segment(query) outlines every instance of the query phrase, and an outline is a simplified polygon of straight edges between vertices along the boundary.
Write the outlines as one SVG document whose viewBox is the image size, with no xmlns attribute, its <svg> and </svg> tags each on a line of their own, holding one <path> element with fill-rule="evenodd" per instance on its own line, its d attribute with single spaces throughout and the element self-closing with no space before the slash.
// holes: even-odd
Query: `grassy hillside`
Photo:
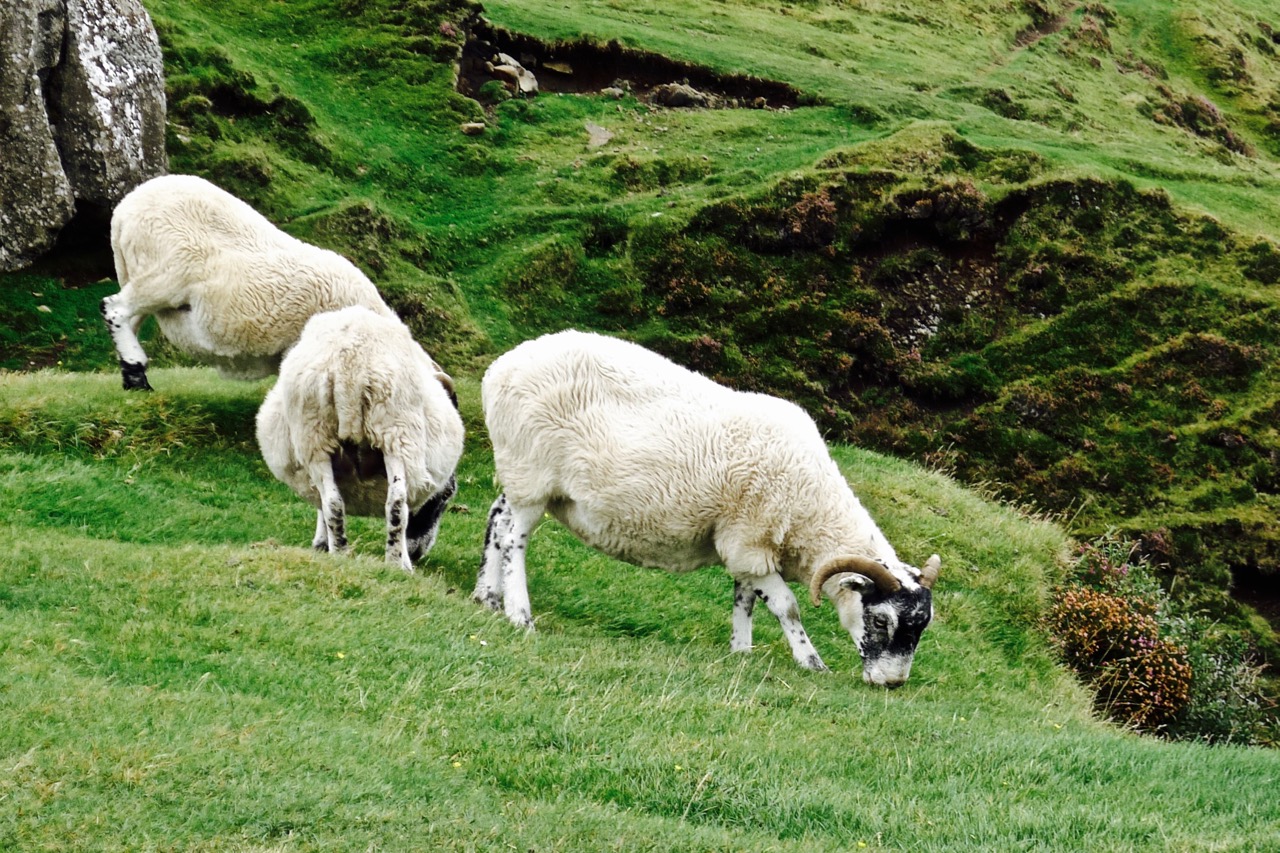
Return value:
<svg viewBox="0 0 1280 853">
<path fill-rule="evenodd" d="M 1280 441 L 1277 434 L 1276 287 L 1280 280 L 1280 15 L 1260 0 L 1206 0 L 1170 5 L 1120 2 L 844 3 L 487 3 L 485 33 L 539 63 L 571 58 L 573 75 L 538 69 L 548 90 L 618 82 L 632 91 L 621 98 L 547 91 L 533 100 L 457 94 L 453 69 L 479 8 L 456 0 L 322 0 L 285 4 L 151 1 L 167 61 L 172 169 L 208 175 L 302 237 L 342 250 L 367 270 L 435 355 L 457 373 L 474 373 L 507 345 L 570 324 L 628 335 L 729 383 L 790 396 L 814 412 L 832 437 L 923 460 L 1060 515 L 1085 535 L 1120 527 L 1172 566 L 1171 583 L 1220 618 L 1246 625 L 1223 591 L 1234 581 L 1274 605 Z M 112 274 L 100 245 L 78 233 L 49 264 L 4 280 L 3 367 L 107 367 L 112 359 L 94 309 Z M 715 90 L 714 73 L 780 80 L 795 91 L 785 106 L 680 110 L 654 107 L 644 89 L 656 75 L 699 67 L 692 79 Z M 463 136 L 460 123 L 484 121 L 483 136 Z M 594 145 L 588 124 L 612 136 Z M 1253 622 L 1271 654 L 1279 647 Z"/>
<path fill-rule="evenodd" d="M 864 451 L 837 447 L 837 460 L 903 554 L 947 553 L 937 592 L 938 618 L 924 636 L 910 683 L 891 694 L 860 683 L 857 656 L 829 607 L 804 609 L 805 622 L 834 673 L 798 671 L 776 625 L 761 619 L 751 656 L 727 653 L 732 586 L 717 569 L 679 577 L 625 566 L 588 551 L 555 524 L 542 527 L 531 544 L 531 588 L 540 631 L 528 636 L 468 600 L 493 487 L 474 380 L 460 383 L 462 407 L 471 432 L 456 504 L 428 561 L 411 577 L 380 562 L 381 531 L 372 520 L 354 520 L 352 559 L 315 555 L 308 548 L 313 511 L 271 479 L 252 448 L 252 418 L 266 385 L 227 383 L 206 370 L 158 369 L 152 395 L 124 395 L 113 375 L 48 372 L 0 375 L 0 623 L 0 848 L 23 850 L 271 849 L 804 850 L 983 849 L 1258 850 L 1273 844 L 1280 806 L 1266 795 L 1280 772 L 1280 752 L 1164 743 L 1095 723 L 1082 691 L 1053 662 L 1036 621 L 1068 543 L 1060 529 L 982 500 L 944 476 Z"/>
<path fill-rule="evenodd" d="M 459 494 L 434 552 L 414 577 L 382 565 L 377 521 L 355 520 L 349 561 L 311 553 L 312 511 L 269 476 L 252 443 L 252 417 L 269 383 L 231 384 L 187 365 L 148 331 L 155 394 L 123 394 L 96 303 L 115 288 L 100 232 L 74 231 L 47 263 L 1 280 L 0 421 L 0 848 L 29 849 L 1108 849 L 1268 849 L 1280 824 L 1275 750 L 1162 743 L 1099 723 L 1085 691 L 1056 664 L 1041 621 L 1071 542 L 1044 510 L 1086 534 L 1119 525 L 1175 564 L 1174 591 L 1238 628 L 1250 622 L 1224 598 L 1231 576 L 1270 576 L 1276 564 L 1276 284 L 1280 284 L 1280 18 L 1267 3 L 890 3 L 488 3 L 483 10 L 457 0 L 146 0 L 165 44 L 172 170 L 210 176 L 298 235 L 353 257 L 458 381 L 469 435 Z M 512 342 L 568 324 L 626 334 L 731 384 L 794 397 L 823 422 L 844 472 L 905 558 L 943 555 L 936 611 L 907 686 L 889 694 L 860 684 L 858 657 L 829 607 L 804 609 L 805 623 L 834 674 L 797 671 L 775 623 L 760 618 L 751 656 L 727 654 L 731 589 L 718 569 L 679 577 L 605 561 L 551 523 L 531 543 L 530 584 L 539 633 L 526 636 L 469 601 L 494 482 L 478 406 L 480 369 Z M 537 99 L 511 99 L 471 78 L 478 101 L 453 90 L 469 30 L 574 73 L 547 71 Z M 719 109 L 658 109 L 645 87 L 672 72 L 723 96 Z M 965 480 L 1039 511 L 1029 517 L 960 486 Z M 622 96 L 556 91 L 619 83 Z"/>
<path fill-rule="evenodd" d="M 426 346 L 460 381 L 470 435 L 457 512 L 417 578 L 381 566 L 377 525 L 355 526 L 356 561 L 309 554 L 310 511 L 269 478 L 252 445 L 252 416 L 266 386 L 229 384 L 189 367 L 155 371 L 156 395 L 124 396 L 96 305 L 115 285 L 101 230 L 85 222 L 36 268 L 0 278 L 0 371 L 0 410 L 1 748 L 0 847 L 68 849 L 405 847 L 579 849 L 1265 849 L 1275 841 L 1275 753 L 1147 742 L 1092 722 L 1087 697 L 1052 663 L 1039 622 L 1068 542 L 1061 530 L 984 502 L 946 477 L 847 444 L 916 460 L 1091 534 L 1118 527 L 1165 561 L 1173 592 L 1280 660 L 1275 634 L 1226 597 L 1232 582 L 1275 605 L 1280 444 L 1276 365 L 1280 239 L 1280 13 L 1259 0 L 951 2 L 494 2 L 480 8 L 460 0 L 145 0 L 161 32 L 168 80 L 171 169 L 209 176 L 302 238 L 340 250 L 364 268 Z M 583 550 L 552 524 L 535 539 L 531 584 L 541 633 L 527 638 L 467 602 L 493 485 L 476 396 L 482 366 L 517 340 L 572 325 L 633 337 L 729 384 L 794 398 L 820 420 L 852 482 L 907 559 L 943 554 L 937 621 L 925 636 L 910 686 L 890 694 L 868 690 L 828 607 L 804 615 L 834 677 L 796 672 L 775 627 L 762 620 L 752 658 L 727 656 L 729 588 L 716 570 L 679 578 L 624 567 Z M 454 66 L 472 30 L 530 57 L 545 86 L 537 99 L 512 98 L 469 78 L 479 101 L 455 92 Z M 661 109 L 646 89 L 666 73 L 721 95 L 716 109 Z M 186 363 L 144 330 L 156 366 Z"/>
</svg>

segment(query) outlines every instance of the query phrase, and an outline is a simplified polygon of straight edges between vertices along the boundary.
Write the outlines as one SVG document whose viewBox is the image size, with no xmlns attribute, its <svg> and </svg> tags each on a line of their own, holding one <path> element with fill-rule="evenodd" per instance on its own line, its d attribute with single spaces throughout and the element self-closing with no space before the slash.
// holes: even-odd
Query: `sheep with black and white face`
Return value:
<svg viewBox="0 0 1280 853">
<path fill-rule="evenodd" d="M 264 460 L 274 475 L 318 509 L 313 547 L 338 553 L 346 548 L 345 515 L 386 516 L 386 559 L 407 571 L 432 548 L 446 506 L 456 489 L 455 469 L 464 447 L 464 430 L 450 379 L 416 341 L 402 323 L 357 305 L 313 316 L 281 365 L 280 377 L 263 402 L 257 418 L 257 436 Z"/>
<path fill-rule="evenodd" d="M 533 628 L 525 565 L 528 536 L 548 513 L 590 546 L 630 563 L 680 572 L 720 563 L 735 581 L 731 650 L 745 652 L 752 648 L 752 609 L 760 600 L 779 621 L 798 665 L 815 671 L 827 668 L 803 628 L 789 581 L 807 585 L 814 601 L 829 597 L 863 657 L 864 680 L 893 687 L 907 681 L 917 642 L 933 615 L 931 590 L 941 562 L 935 554 L 919 570 L 902 562 L 841 475 L 812 419 L 794 404 L 770 396 L 733 391 L 632 343 L 571 330 L 526 342 L 494 361 L 483 379 L 482 398 L 502 492 L 490 511 L 483 560 L 473 597 L 522 626 Z"/>
</svg>

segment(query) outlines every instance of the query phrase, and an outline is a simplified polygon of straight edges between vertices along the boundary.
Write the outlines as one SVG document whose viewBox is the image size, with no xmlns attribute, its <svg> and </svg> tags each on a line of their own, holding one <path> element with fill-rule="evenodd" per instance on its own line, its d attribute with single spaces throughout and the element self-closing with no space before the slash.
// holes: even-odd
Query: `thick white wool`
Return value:
<svg viewBox="0 0 1280 853">
<path fill-rule="evenodd" d="M 736 577 L 778 571 L 786 579 L 805 583 L 827 559 L 853 554 L 879 559 L 894 568 L 899 565 L 895 552 L 845 482 L 811 418 L 797 406 L 774 397 L 731 390 L 639 346 L 606 336 L 568 331 L 524 343 L 494 361 L 485 376 L 481 392 L 499 480 L 512 505 L 543 505 L 586 543 L 606 553 L 642 565 L 682 571 L 722 561 Z"/>
<path fill-rule="evenodd" d="M 188 175 L 168 175 L 151 179 L 130 192 L 114 210 L 110 233 L 121 292 L 104 300 L 104 309 L 123 362 L 147 362 L 132 334 L 145 316 L 154 315 L 166 337 L 179 348 L 245 379 L 273 373 L 281 354 L 294 343 L 312 314 L 358 304 L 385 316 L 394 316 L 366 276 L 341 255 L 306 243 L 283 232 L 247 204 L 205 180 Z"/>
<path fill-rule="evenodd" d="M 408 507 L 415 509 L 443 489 L 453 474 L 463 448 L 463 423 L 445 387 L 449 380 L 398 320 L 378 315 L 363 307 L 356 306 L 316 315 L 308 321 L 298 342 L 281 363 L 280 377 L 264 401 L 257 419 L 258 440 L 266 463 L 274 475 L 315 506 L 321 506 L 321 494 L 309 475 L 309 465 L 327 465 L 340 444 L 370 447 L 404 461 Z M 344 494 L 347 512 L 359 515 L 381 515 L 387 495 L 384 484 L 379 492 Z"/>
</svg>

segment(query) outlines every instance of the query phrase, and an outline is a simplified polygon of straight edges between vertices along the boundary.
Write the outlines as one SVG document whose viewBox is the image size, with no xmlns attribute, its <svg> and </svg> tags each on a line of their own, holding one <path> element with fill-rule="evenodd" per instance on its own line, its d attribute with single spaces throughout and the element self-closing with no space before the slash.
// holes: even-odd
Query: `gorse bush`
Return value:
<svg viewBox="0 0 1280 853">
<path fill-rule="evenodd" d="M 1153 647 L 1158 639 L 1159 627 L 1151 614 L 1144 612 L 1143 601 L 1133 602 L 1122 597 L 1083 587 L 1065 589 L 1056 601 L 1051 616 L 1056 642 L 1076 670 L 1087 675 L 1095 673 L 1108 664 L 1131 656 Z"/>
<path fill-rule="evenodd" d="M 1068 581 L 1058 589 L 1046 621 L 1053 641 L 1064 661 L 1094 690 L 1096 707 L 1110 718 L 1137 729 L 1179 739 L 1256 743 L 1271 740 L 1265 728 L 1269 703 L 1260 687 L 1261 668 L 1254 662 L 1255 652 L 1240 635 L 1227 632 L 1201 615 L 1182 611 L 1167 595 L 1134 544 L 1110 536 L 1082 546 Z"/>
</svg>

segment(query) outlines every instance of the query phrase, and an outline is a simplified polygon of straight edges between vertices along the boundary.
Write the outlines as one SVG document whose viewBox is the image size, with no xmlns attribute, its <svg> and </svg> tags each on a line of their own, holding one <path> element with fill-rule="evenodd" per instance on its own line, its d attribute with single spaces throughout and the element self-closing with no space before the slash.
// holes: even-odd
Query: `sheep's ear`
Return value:
<svg viewBox="0 0 1280 853">
<path fill-rule="evenodd" d="M 875 582 L 870 578 L 861 574 L 853 573 L 840 578 L 838 582 L 838 587 L 843 590 L 865 594 L 875 588 Z"/>
</svg>

